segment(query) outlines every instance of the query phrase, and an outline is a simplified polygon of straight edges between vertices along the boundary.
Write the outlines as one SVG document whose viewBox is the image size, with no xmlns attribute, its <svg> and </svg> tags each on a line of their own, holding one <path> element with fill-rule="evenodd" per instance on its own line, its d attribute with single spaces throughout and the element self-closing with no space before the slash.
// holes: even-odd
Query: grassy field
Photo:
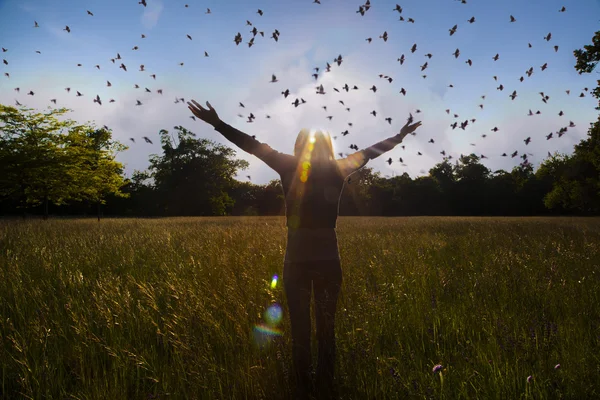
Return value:
<svg viewBox="0 0 600 400">
<path fill-rule="evenodd" d="M 281 282 L 272 287 L 272 275 L 281 276 L 286 232 L 283 218 L 193 218 L 23 221 L 0 221 L 0 397 L 42 399 L 278 399 L 288 397 L 291 368 L 291 343 L 286 301 Z M 600 398 L 600 219 L 550 218 L 349 218 L 339 218 L 338 231 L 344 279 L 336 320 L 337 370 L 340 394 L 347 399 L 439 399 Z M 267 324 L 265 312 L 274 302 L 282 306 L 283 318 L 270 335 L 255 327 Z M 444 366 L 438 373 L 431 372 L 436 363 Z"/>
</svg>

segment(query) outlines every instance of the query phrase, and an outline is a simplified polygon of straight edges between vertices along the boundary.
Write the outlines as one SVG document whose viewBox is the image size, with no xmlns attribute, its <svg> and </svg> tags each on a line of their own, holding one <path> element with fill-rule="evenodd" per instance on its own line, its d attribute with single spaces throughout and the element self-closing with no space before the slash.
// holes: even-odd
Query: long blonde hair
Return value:
<svg viewBox="0 0 600 400">
<path fill-rule="evenodd" d="M 299 158 L 309 150 L 311 160 L 321 161 L 324 160 L 334 160 L 335 158 L 332 141 L 329 133 L 318 130 L 316 131 L 312 131 L 308 129 L 302 129 L 299 133 L 296 140 L 294 148 L 294 155 Z"/>
</svg>

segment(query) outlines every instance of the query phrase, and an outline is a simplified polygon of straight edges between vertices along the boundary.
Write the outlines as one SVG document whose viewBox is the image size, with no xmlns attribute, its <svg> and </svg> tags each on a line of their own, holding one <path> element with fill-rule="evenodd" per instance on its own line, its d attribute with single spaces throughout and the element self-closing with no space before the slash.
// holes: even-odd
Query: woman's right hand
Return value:
<svg viewBox="0 0 600 400">
<path fill-rule="evenodd" d="M 220 120 L 216 111 L 207 100 L 206 104 L 208 109 L 203 108 L 201 105 L 194 100 L 191 100 L 191 102 L 187 102 L 189 108 L 196 117 L 211 125 L 215 127 L 219 124 Z"/>
</svg>

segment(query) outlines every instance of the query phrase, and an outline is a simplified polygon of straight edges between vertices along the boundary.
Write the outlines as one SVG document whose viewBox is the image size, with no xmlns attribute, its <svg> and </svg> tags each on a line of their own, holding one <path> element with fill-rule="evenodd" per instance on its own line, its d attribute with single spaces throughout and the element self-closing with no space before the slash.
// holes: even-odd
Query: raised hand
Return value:
<svg viewBox="0 0 600 400">
<path fill-rule="evenodd" d="M 402 139 L 409 134 L 413 133 L 420 125 L 421 127 L 421 121 L 419 121 L 411 125 L 409 121 L 401 130 L 399 134 L 400 138 L 402 138 Z"/>
<path fill-rule="evenodd" d="M 201 105 L 194 100 L 191 100 L 191 102 L 187 102 L 189 108 L 196 117 L 211 125 L 215 127 L 220 123 L 220 119 L 215 109 L 211 105 L 207 100 L 206 104 L 208 109 L 203 108 Z"/>
</svg>

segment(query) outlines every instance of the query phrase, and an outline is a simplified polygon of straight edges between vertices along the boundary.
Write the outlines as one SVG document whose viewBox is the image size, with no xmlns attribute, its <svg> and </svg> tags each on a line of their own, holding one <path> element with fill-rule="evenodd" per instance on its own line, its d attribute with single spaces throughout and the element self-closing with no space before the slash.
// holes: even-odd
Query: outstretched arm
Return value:
<svg viewBox="0 0 600 400">
<path fill-rule="evenodd" d="M 392 149 L 397 145 L 402 142 L 407 135 L 414 132 L 421 124 L 420 120 L 419 122 L 412 124 L 407 123 L 401 130 L 400 133 L 373 145 L 363 150 L 358 151 L 341 160 L 338 160 L 338 164 L 340 165 L 340 169 L 345 176 L 349 175 L 361 168 L 370 160 L 376 158 L 382 154 Z"/>
<path fill-rule="evenodd" d="M 214 108 L 207 102 L 208 109 L 204 108 L 193 99 L 192 102 L 188 102 L 188 107 L 194 115 L 212 126 L 226 138 L 243 150 L 256 156 L 276 171 L 279 172 L 283 167 L 283 165 L 290 156 L 280 153 L 273 149 L 269 145 L 260 142 L 252 137 L 220 120 Z"/>
<path fill-rule="evenodd" d="M 382 141 L 375 144 L 363 150 L 367 159 L 368 160 L 376 158 L 382 154 L 391 150 L 397 145 L 402 142 L 405 137 L 409 134 L 414 132 L 421 124 L 420 121 L 413 124 L 408 123 L 401 129 L 400 133 Z"/>
</svg>

